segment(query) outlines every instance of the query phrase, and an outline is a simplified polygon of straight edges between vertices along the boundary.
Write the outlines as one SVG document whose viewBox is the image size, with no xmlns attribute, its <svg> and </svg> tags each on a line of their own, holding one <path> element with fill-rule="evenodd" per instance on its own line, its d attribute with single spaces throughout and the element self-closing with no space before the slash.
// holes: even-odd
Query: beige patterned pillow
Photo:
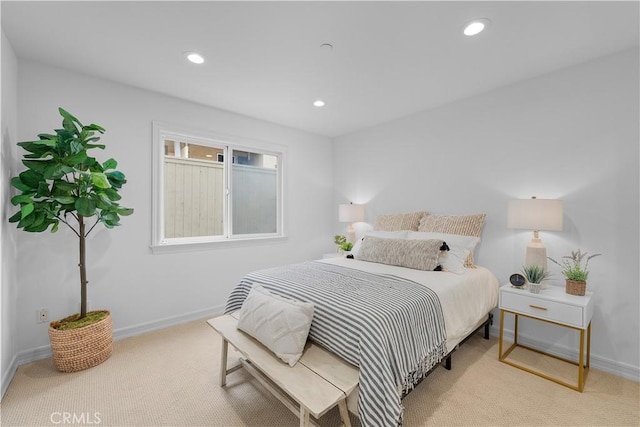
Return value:
<svg viewBox="0 0 640 427">
<path fill-rule="evenodd" d="M 423 232 L 433 232 L 480 237 L 485 220 L 487 214 L 476 214 L 472 215 L 428 215 L 423 217 L 420 221 L 418 231 Z M 475 268 L 472 251 L 465 261 L 465 267 Z"/>
<path fill-rule="evenodd" d="M 434 239 L 428 240 L 417 240 L 395 239 L 380 238 L 372 236 L 364 236 L 361 247 L 355 258 L 359 260 L 404 267 L 421 270 L 434 271 L 439 264 L 440 249 L 443 244 L 443 240 Z"/>
<path fill-rule="evenodd" d="M 405 213 L 399 214 L 377 215 L 374 225 L 374 231 L 393 231 L 408 230 L 417 231 L 422 217 L 430 213 L 422 211 L 424 212 Z"/>
</svg>

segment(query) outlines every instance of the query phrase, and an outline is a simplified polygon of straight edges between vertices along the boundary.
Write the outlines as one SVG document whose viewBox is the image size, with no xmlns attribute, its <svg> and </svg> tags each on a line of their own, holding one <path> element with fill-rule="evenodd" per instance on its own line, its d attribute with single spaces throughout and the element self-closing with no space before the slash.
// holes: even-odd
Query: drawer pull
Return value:
<svg viewBox="0 0 640 427">
<path fill-rule="evenodd" d="M 535 305 L 530 305 L 532 304 L 528 305 L 532 308 L 536 309 L 545 310 L 546 312 L 547 308 Z"/>
</svg>

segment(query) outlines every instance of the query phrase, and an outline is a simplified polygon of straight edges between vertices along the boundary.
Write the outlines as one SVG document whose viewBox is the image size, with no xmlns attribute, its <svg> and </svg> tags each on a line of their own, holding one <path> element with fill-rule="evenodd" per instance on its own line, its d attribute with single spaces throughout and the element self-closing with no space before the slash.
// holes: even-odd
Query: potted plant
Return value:
<svg viewBox="0 0 640 427">
<path fill-rule="evenodd" d="M 11 179 L 11 185 L 22 193 L 11 198 L 12 205 L 21 207 L 19 211 L 9 218 L 9 222 L 17 223 L 17 227 L 29 232 L 57 231 L 60 223 L 70 228 L 78 239 L 79 248 L 80 298 L 80 312 L 50 324 L 49 333 L 54 361 L 59 371 L 72 372 L 89 368 L 103 362 L 111 355 L 113 337 L 110 311 L 104 310 L 87 312 L 86 238 L 99 223 L 110 229 L 119 225 L 120 217 L 132 214 L 134 210 L 120 205 L 118 191 L 126 181 L 124 174 L 116 169 L 117 161 L 111 158 L 102 163 L 89 155 L 89 150 L 106 147 L 96 143 L 100 138 L 95 133 L 104 133 L 104 129 L 97 124 L 84 125 L 75 117 L 60 107 L 59 112 L 62 117 L 62 129 L 56 129 L 54 134 L 44 133 L 38 135 L 39 140 L 17 143 L 29 153 L 23 156 L 22 162 L 27 169 Z M 91 217 L 92 224 L 84 222 Z"/>
<path fill-rule="evenodd" d="M 539 293 L 541 288 L 543 287 L 543 282 L 549 277 L 549 273 L 540 266 L 538 265 L 529 265 L 524 267 L 523 265 L 522 272 L 526 279 L 529 284 L 529 290 L 533 293 Z"/>
<path fill-rule="evenodd" d="M 346 237 L 342 235 L 335 235 L 334 238 L 334 243 L 338 246 L 337 249 L 338 253 L 347 252 L 352 251 L 350 250 L 354 247 L 353 243 L 347 241 Z"/>
<path fill-rule="evenodd" d="M 595 254 L 588 256 L 588 252 L 583 252 L 579 249 L 576 251 L 572 251 L 570 255 L 563 256 L 559 262 L 550 257 L 548 259 L 562 268 L 562 273 L 566 279 L 566 293 L 574 295 L 585 295 L 586 289 L 586 282 L 589 274 L 588 267 L 589 261 L 593 258 L 602 255 L 600 254 Z M 584 267 L 582 264 L 584 259 Z"/>
</svg>

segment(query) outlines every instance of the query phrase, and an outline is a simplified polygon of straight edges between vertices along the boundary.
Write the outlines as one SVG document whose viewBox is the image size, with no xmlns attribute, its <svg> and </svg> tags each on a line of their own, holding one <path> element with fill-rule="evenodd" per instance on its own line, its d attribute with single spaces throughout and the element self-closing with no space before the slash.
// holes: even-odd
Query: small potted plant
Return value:
<svg viewBox="0 0 640 427">
<path fill-rule="evenodd" d="M 543 282 L 549 277 L 549 273 L 540 266 L 538 265 L 528 265 L 522 267 L 522 272 L 526 279 L 529 284 L 529 288 L 530 292 L 535 293 L 539 293 L 543 286 Z"/>
<path fill-rule="evenodd" d="M 334 242 L 337 246 L 337 251 L 338 253 L 349 252 L 354 247 L 353 243 L 347 241 L 346 237 L 341 235 L 335 235 L 334 238 Z"/>
<path fill-rule="evenodd" d="M 573 295 L 577 295 L 581 296 L 585 295 L 586 287 L 586 282 L 589 274 L 588 267 L 589 262 L 592 258 L 602 255 L 600 254 L 595 254 L 588 256 L 588 252 L 583 252 L 579 249 L 576 251 L 572 251 L 570 255 L 563 256 L 559 262 L 550 257 L 548 259 L 562 268 L 562 273 L 566 279 L 566 293 Z M 584 259 L 584 266 L 582 263 Z"/>
</svg>

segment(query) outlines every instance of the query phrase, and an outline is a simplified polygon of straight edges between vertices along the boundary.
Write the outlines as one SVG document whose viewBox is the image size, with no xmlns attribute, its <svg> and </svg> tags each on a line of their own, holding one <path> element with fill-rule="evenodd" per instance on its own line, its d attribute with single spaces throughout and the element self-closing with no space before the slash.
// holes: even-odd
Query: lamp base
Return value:
<svg viewBox="0 0 640 427">
<path fill-rule="evenodd" d="M 530 242 L 526 249 L 525 262 L 525 266 L 537 265 L 541 267 L 544 271 L 548 271 L 547 266 L 547 252 L 546 248 L 542 242 L 540 238 L 533 238 Z M 543 281 L 542 286 L 544 290 L 547 286 L 546 281 Z"/>
<path fill-rule="evenodd" d="M 350 222 L 347 232 L 347 241 L 355 244 L 355 237 L 356 235 L 355 230 L 352 224 Z"/>
</svg>

